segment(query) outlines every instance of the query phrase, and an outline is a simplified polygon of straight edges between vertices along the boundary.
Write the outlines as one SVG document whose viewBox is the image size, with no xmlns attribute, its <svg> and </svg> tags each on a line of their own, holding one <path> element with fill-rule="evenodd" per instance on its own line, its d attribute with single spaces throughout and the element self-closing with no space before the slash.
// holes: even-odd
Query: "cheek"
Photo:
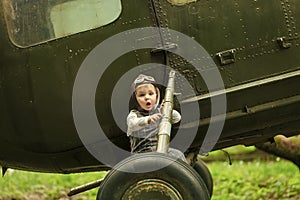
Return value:
<svg viewBox="0 0 300 200">
<path fill-rule="evenodd" d="M 142 98 L 138 97 L 137 98 L 138 103 L 140 103 L 144 100 Z"/>
</svg>

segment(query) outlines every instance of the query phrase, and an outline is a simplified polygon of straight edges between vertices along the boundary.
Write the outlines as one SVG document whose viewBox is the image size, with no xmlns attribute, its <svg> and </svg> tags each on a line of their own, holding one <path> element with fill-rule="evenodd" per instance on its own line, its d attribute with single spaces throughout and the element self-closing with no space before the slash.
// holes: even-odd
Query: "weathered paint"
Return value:
<svg viewBox="0 0 300 200">
<path fill-rule="evenodd" d="M 199 1 L 197 0 L 169 0 L 167 1 L 173 5 L 181 6 L 189 3 Z"/>
</svg>

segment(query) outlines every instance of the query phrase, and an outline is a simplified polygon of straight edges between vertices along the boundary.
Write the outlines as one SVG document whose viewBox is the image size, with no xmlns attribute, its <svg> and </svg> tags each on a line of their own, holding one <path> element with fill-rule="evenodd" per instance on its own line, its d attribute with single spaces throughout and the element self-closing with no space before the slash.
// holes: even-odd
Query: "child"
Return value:
<svg viewBox="0 0 300 200">
<path fill-rule="evenodd" d="M 153 77 L 140 74 L 135 80 L 132 86 L 132 99 L 134 102 L 134 108 L 132 109 L 127 117 L 127 134 L 130 138 L 131 146 L 131 152 L 136 153 L 151 152 L 156 151 L 156 149 L 158 138 L 157 136 L 159 128 L 159 124 L 161 120 L 162 116 L 161 111 L 161 106 L 159 106 L 160 96 L 160 92 L 157 86 Z M 169 155 L 174 156 L 181 159 L 185 161 L 183 153 L 175 149 L 169 148 Z M 172 117 L 172 123 L 177 123 L 181 120 L 181 115 L 175 110 L 173 110 Z"/>
</svg>

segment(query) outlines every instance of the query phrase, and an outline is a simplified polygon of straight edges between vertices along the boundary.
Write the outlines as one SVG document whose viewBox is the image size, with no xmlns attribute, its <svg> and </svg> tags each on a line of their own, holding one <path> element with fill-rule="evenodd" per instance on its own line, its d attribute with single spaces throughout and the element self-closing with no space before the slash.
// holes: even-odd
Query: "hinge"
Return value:
<svg viewBox="0 0 300 200">
<path fill-rule="evenodd" d="M 231 50 L 227 50 L 220 52 L 219 51 L 216 55 L 219 60 L 221 64 L 221 65 L 225 65 L 230 64 L 235 62 L 235 53 L 236 49 L 229 49 Z"/>
<path fill-rule="evenodd" d="M 166 51 L 177 48 L 177 44 L 173 43 L 166 43 L 168 44 L 164 44 L 164 45 L 151 50 L 151 53 L 157 53 L 162 51 Z"/>
</svg>

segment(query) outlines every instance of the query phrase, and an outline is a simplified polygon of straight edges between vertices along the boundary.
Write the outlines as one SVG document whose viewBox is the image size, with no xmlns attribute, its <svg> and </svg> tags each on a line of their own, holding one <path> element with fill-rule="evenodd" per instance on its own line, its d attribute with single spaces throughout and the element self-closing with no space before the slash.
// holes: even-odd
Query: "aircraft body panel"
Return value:
<svg viewBox="0 0 300 200">
<path fill-rule="evenodd" d="M 122 3 L 122 13 L 119 19 L 107 26 L 30 47 L 20 48 L 14 45 L 10 40 L 7 32 L 5 19 L 2 12 L 0 21 L 3 28 L 0 36 L 1 44 L 1 114 L 1 145 L 0 166 L 36 171 L 59 172 L 80 171 L 92 168 L 108 169 L 91 156 L 83 146 L 75 127 L 72 114 L 72 93 L 74 81 L 78 70 L 88 53 L 102 41 L 114 34 L 137 27 L 150 26 L 155 26 L 153 11 L 149 2 L 132 1 Z M 116 68 L 125 70 L 142 62 L 164 62 L 160 54 L 151 57 L 142 51 L 130 53 L 117 60 L 111 67 L 115 69 L 104 81 L 111 83 L 122 75 L 122 71 L 116 71 Z M 104 123 L 110 130 L 112 116 L 106 114 Z M 98 109 L 106 111 L 108 105 L 100 104 Z M 126 140 L 125 146 L 129 145 L 126 135 L 121 138 Z M 108 101 L 109 96 L 105 92 L 104 97 Z M 97 97 L 101 99 L 101 91 Z M 106 90 L 112 89 L 108 86 Z"/>
<path fill-rule="evenodd" d="M 251 145 L 257 142 L 263 142 L 272 135 L 283 133 L 287 135 L 297 134 L 299 118 L 298 100 L 300 91 L 297 87 L 299 80 L 299 36 L 299 26 L 297 25 L 299 2 L 295 1 L 234 1 L 230 0 L 216 1 L 196 1 L 192 3 L 185 1 L 154 1 L 160 27 L 166 27 L 186 34 L 200 43 L 208 52 L 213 60 L 217 64 L 226 88 L 227 110 L 225 125 L 218 143 L 214 148 L 221 148 L 225 146 L 230 146 L 235 143 L 239 143 Z M 183 73 L 198 92 L 199 97 L 194 99 L 199 101 L 203 122 L 199 132 L 205 132 L 209 121 L 211 105 L 209 101 L 205 96 L 208 90 L 205 82 L 201 76 L 195 76 L 196 70 L 192 69 L 191 64 L 176 54 L 168 53 L 168 64 Z M 165 41 L 172 40 L 169 33 L 162 34 Z M 198 146 L 201 137 L 195 139 Z M 199 70 L 210 69 L 208 65 Z M 192 121 L 187 127 L 193 125 Z"/>
</svg>

